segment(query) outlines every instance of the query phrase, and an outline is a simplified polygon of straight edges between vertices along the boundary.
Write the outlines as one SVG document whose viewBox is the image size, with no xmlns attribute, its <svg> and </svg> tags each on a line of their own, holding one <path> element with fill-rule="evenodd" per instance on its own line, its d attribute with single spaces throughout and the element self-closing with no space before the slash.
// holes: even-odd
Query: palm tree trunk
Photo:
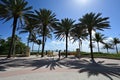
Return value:
<svg viewBox="0 0 120 80">
<path fill-rule="evenodd" d="M 78 54 L 79 52 L 78 57 L 82 56 L 81 55 L 81 52 L 80 54 L 81 50 L 81 41 L 79 37 L 79 50 Z"/>
<path fill-rule="evenodd" d="M 7 58 L 10 58 L 12 53 L 13 53 L 13 52 L 14 48 L 13 50 L 14 46 L 15 38 L 14 40 L 15 36 L 15 33 L 17 25 L 17 22 L 18 18 L 16 17 L 14 17 L 13 26 L 12 35 L 12 39 L 11 40 L 9 52 Z"/>
<path fill-rule="evenodd" d="M 117 45 L 116 43 L 116 52 L 118 55 L 118 50 Z"/>
<path fill-rule="evenodd" d="M 34 49 L 34 41 L 32 47 L 32 53 Z"/>
<path fill-rule="evenodd" d="M 89 31 L 90 39 L 90 47 L 91 55 L 91 59 L 94 60 L 93 53 L 92 42 L 92 33 L 93 32 Z"/>
<path fill-rule="evenodd" d="M 107 49 L 107 53 L 109 53 L 108 48 Z"/>
<path fill-rule="evenodd" d="M 43 57 L 44 51 L 44 44 L 45 40 L 44 42 L 45 36 L 43 34 L 43 39 L 42 43 L 43 41 L 42 46 L 42 50 L 41 57 Z"/>
<path fill-rule="evenodd" d="M 29 48 L 29 39 L 27 39 L 27 45 Z"/>
<path fill-rule="evenodd" d="M 15 57 L 15 53 L 16 41 L 14 41 L 13 46 L 12 53 L 13 51 L 13 57 Z"/>
<path fill-rule="evenodd" d="M 81 51 L 80 46 L 81 48 L 81 40 L 79 38 L 79 53 Z"/>
<path fill-rule="evenodd" d="M 29 33 L 27 44 L 28 48 L 29 47 L 29 43 L 30 35 Z"/>
<path fill-rule="evenodd" d="M 44 57 L 43 53 L 44 55 L 44 51 L 45 41 L 45 35 L 46 29 L 46 25 L 44 25 L 43 28 L 43 38 L 42 43 L 43 41 L 42 46 L 42 50 L 41 57 Z"/>
<path fill-rule="evenodd" d="M 68 35 L 66 35 L 66 56 L 65 56 L 67 59 L 68 55 Z"/>
<path fill-rule="evenodd" d="M 99 46 L 99 42 L 97 42 L 98 50 L 98 54 L 100 51 Z"/>
<path fill-rule="evenodd" d="M 38 54 L 40 51 L 40 44 L 38 47 Z"/>
</svg>

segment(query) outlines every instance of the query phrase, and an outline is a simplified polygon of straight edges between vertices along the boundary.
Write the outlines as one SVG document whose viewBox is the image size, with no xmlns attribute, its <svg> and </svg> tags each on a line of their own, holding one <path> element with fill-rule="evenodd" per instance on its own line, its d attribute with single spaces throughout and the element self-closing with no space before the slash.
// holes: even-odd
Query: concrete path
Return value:
<svg viewBox="0 0 120 80">
<path fill-rule="evenodd" d="M 26 57 L 8 59 L 0 58 L 0 80 L 120 80 L 120 61 L 118 60 L 107 59 L 97 58 L 95 59 L 96 63 L 91 63 L 89 58 L 85 58 L 79 59 L 72 57 L 70 57 L 66 59 L 63 58 L 60 60 L 59 61 L 57 57 L 51 58 L 47 57 L 43 58 L 38 58 L 40 57 L 31 56 L 33 57 L 25 58 Z"/>
</svg>

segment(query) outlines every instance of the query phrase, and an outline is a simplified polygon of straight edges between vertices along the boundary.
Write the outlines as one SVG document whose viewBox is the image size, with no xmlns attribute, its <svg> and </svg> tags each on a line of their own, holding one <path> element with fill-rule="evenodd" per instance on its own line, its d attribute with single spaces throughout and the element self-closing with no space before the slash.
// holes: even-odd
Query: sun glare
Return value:
<svg viewBox="0 0 120 80">
<path fill-rule="evenodd" d="M 86 2 L 87 4 L 88 0 L 80 0 L 80 2 L 85 4 Z"/>
<path fill-rule="evenodd" d="M 89 0 L 75 0 L 73 1 L 77 4 L 87 4 Z"/>
</svg>

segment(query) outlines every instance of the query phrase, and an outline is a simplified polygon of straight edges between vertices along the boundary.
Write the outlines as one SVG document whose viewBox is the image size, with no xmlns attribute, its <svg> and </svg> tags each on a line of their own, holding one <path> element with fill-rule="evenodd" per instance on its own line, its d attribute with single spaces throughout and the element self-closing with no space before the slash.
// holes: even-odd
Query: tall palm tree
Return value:
<svg viewBox="0 0 120 80">
<path fill-rule="evenodd" d="M 17 22 L 22 20 L 23 17 L 32 12 L 30 10 L 32 9 L 31 5 L 29 8 L 28 6 L 28 2 L 27 2 L 24 0 L 0 0 L 0 19 L 5 21 L 6 22 L 12 19 L 13 19 L 13 23 L 11 24 L 13 24 L 12 35 L 12 40 L 11 40 L 9 52 L 7 57 L 10 58 L 12 53 L 12 49 L 14 44 L 16 28 L 17 26 Z"/>
<path fill-rule="evenodd" d="M 118 49 L 117 45 L 118 43 L 119 45 L 120 41 L 118 38 L 112 38 L 114 39 L 110 42 L 115 46 L 116 46 L 116 52 L 118 55 Z"/>
<path fill-rule="evenodd" d="M 20 34 L 25 33 L 29 33 L 27 40 L 27 45 L 29 48 L 29 44 L 31 40 L 33 33 L 32 34 L 33 30 L 32 32 L 33 29 L 30 27 L 25 27 L 21 29 Z"/>
<path fill-rule="evenodd" d="M 109 27 L 109 21 L 106 21 L 110 18 L 106 17 L 101 17 L 102 14 L 100 13 L 96 14 L 91 12 L 92 13 L 88 13 L 86 14 L 81 18 L 78 20 L 87 28 L 89 35 L 90 40 L 90 44 L 91 58 L 93 62 L 94 60 L 93 54 L 92 43 L 92 30 L 99 30 L 108 29 Z"/>
<path fill-rule="evenodd" d="M 74 28 L 73 26 L 73 29 L 71 31 L 71 35 L 73 38 L 71 39 L 75 40 L 72 42 L 79 41 L 79 51 L 82 51 L 80 49 L 82 44 L 82 40 L 88 39 L 87 38 L 88 34 L 87 31 L 84 26 L 77 24 L 76 24 Z"/>
<path fill-rule="evenodd" d="M 109 52 L 108 48 L 109 49 L 113 49 L 113 48 L 112 44 L 108 43 L 104 43 L 103 49 L 106 49 L 108 54 Z"/>
<path fill-rule="evenodd" d="M 38 54 L 40 51 L 40 46 L 42 43 L 40 39 L 39 39 L 35 41 L 37 42 L 35 43 L 37 43 L 39 47 L 38 48 Z"/>
<path fill-rule="evenodd" d="M 32 33 L 32 35 L 31 35 L 29 40 L 31 41 L 29 42 L 33 42 L 32 47 L 32 53 L 34 50 L 34 44 L 35 44 L 37 40 L 36 33 Z"/>
<path fill-rule="evenodd" d="M 65 18 L 66 19 L 62 19 L 61 22 L 59 22 L 57 27 L 54 29 L 57 31 L 53 32 L 56 34 L 56 38 L 62 40 L 60 39 L 64 39 L 65 37 L 66 41 L 66 57 L 67 59 L 68 49 L 68 38 L 71 30 L 74 25 L 74 23 L 75 21 L 71 19 Z"/>
<path fill-rule="evenodd" d="M 31 16 L 26 16 L 28 17 L 25 17 L 25 23 L 24 27 L 20 28 L 20 33 L 19 31 L 20 35 L 22 33 L 29 33 L 28 35 L 27 44 L 28 48 L 29 47 L 29 43 L 31 39 L 32 41 L 34 37 L 35 39 L 36 33 L 34 29 L 36 28 L 37 21 L 33 18 L 29 17 Z"/>
<path fill-rule="evenodd" d="M 95 33 L 95 38 L 94 36 L 93 41 L 96 41 L 97 43 L 98 48 L 98 52 L 100 52 L 99 43 L 105 43 L 102 41 L 106 39 L 106 37 L 104 37 L 104 35 L 98 32 L 99 33 Z"/>
<path fill-rule="evenodd" d="M 42 52 L 41 57 L 45 56 L 43 55 L 44 51 L 45 41 L 45 35 L 47 28 L 49 31 L 53 29 L 51 28 L 56 25 L 55 24 L 58 20 L 54 17 L 56 17 L 55 13 L 52 13 L 52 11 L 45 9 L 39 9 L 41 10 L 36 11 L 38 10 L 35 10 L 36 14 L 36 18 L 39 22 L 39 26 L 40 28 L 43 27 L 42 32 L 42 43 L 43 41 L 42 46 Z"/>
<path fill-rule="evenodd" d="M 16 51 L 15 50 L 17 42 L 18 44 L 21 40 L 21 38 L 19 36 L 15 35 L 15 39 L 13 40 L 15 40 L 14 45 L 13 47 L 15 48 L 12 49 L 13 55 L 15 58 L 15 53 Z"/>
<path fill-rule="evenodd" d="M 46 31 L 44 35 L 45 39 L 45 41 L 44 46 L 48 38 L 51 39 L 52 39 L 52 35 L 50 31 L 48 30 L 50 29 L 46 29 Z M 39 37 L 42 37 L 43 36 L 42 32 L 43 34 L 43 28 L 42 26 L 41 30 L 37 31 Z M 36 39 L 36 42 L 39 46 L 40 49 L 40 45 L 44 43 L 41 41 L 40 40 L 42 39 L 38 39 L 37 41 Z M 41 42 L 38 42 L 39 41 Z M 41 55 L 42 57 L 42 54 Z M 43 54 L 43 56 L 44 56 L 44 55 Z"/>
</svg>

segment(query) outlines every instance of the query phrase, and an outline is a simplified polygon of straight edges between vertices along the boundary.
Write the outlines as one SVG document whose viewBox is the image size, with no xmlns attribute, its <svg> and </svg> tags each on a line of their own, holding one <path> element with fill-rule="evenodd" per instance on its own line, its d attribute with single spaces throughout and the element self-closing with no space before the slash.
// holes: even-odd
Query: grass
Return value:
<svg viewBox="0 0 120 80">
<path fill-rule="evenodd" d="M 120 59 L 120 54 L 114 54 L 102 53 L 94 53 L 94 57 L 99 58 L 105 58 L 116 59 Z"/>
<path fill-rule="evenodd" d="M 113 53 L 109 54 L 111 53 L 101 53 L 95 52 L 93 53 L 95 58 L 103 58 L 116 59 L 120 59 L 120 52 L 119 54 Z M 86 52 L 81 52 L 80 55 L 82 57 L 91 57 L 90 53 Z M 68 55 L 71 55 L 78 56 L 77 52 L 73 51 L 75 52 L 68 52 Z M 31 55 L 40 55 L 42 53 L 35 52 L 31 52 Z M 47 56 L 51 57 L 52 55 L 53 57 L 53 53 L 51 52 L 47 52 Z M 66 52 L 61 52 L 61 56 L 62 54 L 64 57 L 65 53 Z M 6 54 L 3 55 L 2 53 L 0 56 L 6 56 Z M 19 57 L 20 57 L 20 55 L 15 55 Z M 24 55 L 21 55 L 21 57 L 23 56 L 24 58 Z"/>
<path fill-rule="evenodd" d="M 95 52 L 93 54 L 95 59 L 96 58 L 102 58 L 115 59 L 120 59 L 120 52 L 119 54 L 113 53 L 101 53 Z M 90 53 L 85 52 L 81 52 L 81 57 L 91 57 Z"/>
<path fill-rule="evenodd" d="M 102 58 L 115 59 L 120 59 L 120 52 L 119 54 L 113 53 L 103 53 L 99 52 L 101 53 L 95 52 L 93 53 L 95 58 Z M 80 55 L 80 57 L 91 57 L 90 53 L 86 52 L 81 52 Z M 78 54 L 75 52 L 68 52 L 68 55 L 76 55 L 74 56 L 78 57 Z M 63 55 L 65 55 L 65 52 L 60 53 Z"/>
</svg>

